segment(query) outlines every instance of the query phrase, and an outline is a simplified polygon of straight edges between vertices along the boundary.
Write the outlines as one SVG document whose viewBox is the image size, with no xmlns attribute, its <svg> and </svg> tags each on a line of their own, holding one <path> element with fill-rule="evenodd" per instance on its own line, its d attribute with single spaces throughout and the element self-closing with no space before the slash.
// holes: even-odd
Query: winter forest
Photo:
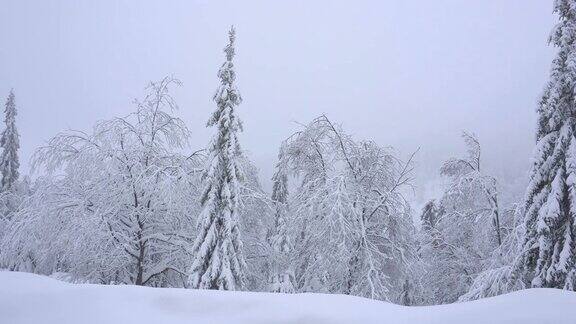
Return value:
<svg viewBox="0 0 576 324">
<path fill-rule="evenodd" d="M 353 295 L 409 306 L 449 304 L 486 298 L 530 288 L 576 289 L 576 0 L 554 0 L 553 8 L 557 22 L 548 39 L 555 52 L 547 80 L 541 79 L 544 90 L 532 108 L 538 114 L 533 153 L 521 193 L 512 200 L 507 192 L 507 179 L 485 167 L 484 142 L 473 130 L 463 130 L 458 140 L 463 150 L 456 150 L 434 171 L 443 182 L 441 195 L 427 197 L 422 207 L 411 202 L 420 175 L 414 169 L 423 162 L 418 149 L 403 152 L 382 141 L 362 138 L 342 120 L 331 117 L 330 110 L 310 120 L 297 120 L 297 130 L 274 145 L 277 157 L 270 165 L 272 179 L 262 179 L 257 165 L 243 146 L 243 134 L 251 131 L 243 122 L 242 74 L 238 72 L 237 57 L 252 55 L 238 50 L 246 31 L 232 26 L 217 38 L 224 51 L 216 53 L 222 65 L 212 67 L 220 83 L 213 84 L 212 113 L 205 125 L 210 136 L 205 138 L 180 115 L 183 108 L 172 94 L 178 89 L 187 89 L 175 73 L 142 85 L 142 96 L 134 100 L 129 112 L 104 120 L 93 120 L 91 127 L 62 129 L 34 151 L 30 162 L 20 159 L 19 88 L 3 94 L 4 122 L 0 139 L 0 269 L 44 275 L 72 283 L 284 293 L 319 293 Z M 190 145 L 191 139 L 204 143 L 200 148 Z"/>
</svg>

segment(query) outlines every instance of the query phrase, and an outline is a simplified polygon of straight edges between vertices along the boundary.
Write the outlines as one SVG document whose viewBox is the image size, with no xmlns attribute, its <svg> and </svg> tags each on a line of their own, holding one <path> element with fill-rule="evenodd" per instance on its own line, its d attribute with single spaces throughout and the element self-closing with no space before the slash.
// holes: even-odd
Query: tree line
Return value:
<svg viewBox="0 0 576 324">
<path fill-rule="evenodd" d="M 171 76 L 150 84 L 130 115 L 97 122 L 91 131 L 67 131 L 59 133 L 33 154 L 32 165 L 38 175 L 33 179 L 19 176 L 19 137 L 16 127 L 16 106 L 14 92 L 9 94 L 5 107 L 5 128 L 1 135 L 0 268 L 49 275 L 72 282 L 291 293 L 304 292 L 338 293 L 373 298 L 408 305 L 429 305 L 471 300 L 531 287 L 548 287 L 572 290 L 576 288 L 576 110 L 575 106 L 576 70 L 576 0 L 558 0 L 554 8 L 560 18 L 550 40 L 558 49 L 549 80 L 538 107 L 538 125 L 532 170 L 525 197 L 516 204 L 503 206 L 498 180 L 483 168 L 482 147 L 477 136 L 466 131 L 461 135 L 468 151 L 462 156 L 446 160 L 439 171 L 449 183 L 440 199 L 429 201 L 421 212 L 413 210 L 405 196 L 413 184 L 414 154 L 404 159 L 393 149 L 368 140 L 358 140 L 325 115 L 317 117 L 280 143 L 269 196 L 260 186 L 257 169 L 240 146 L 239 133 L 244 130 L 239 115 L 242 98 L 237 87 L 234 63 L 236 32 L 230 28 L 224 61 L 218 72 L 220 83 L 213 98 L 216 108 L 207 123 L 215 132 L 205 149 L 191 152 L 188 143 L 191 133 L 184 121 L 177 116 L 178 106 L 170 91 L 181 83 Z"/>
</svg>

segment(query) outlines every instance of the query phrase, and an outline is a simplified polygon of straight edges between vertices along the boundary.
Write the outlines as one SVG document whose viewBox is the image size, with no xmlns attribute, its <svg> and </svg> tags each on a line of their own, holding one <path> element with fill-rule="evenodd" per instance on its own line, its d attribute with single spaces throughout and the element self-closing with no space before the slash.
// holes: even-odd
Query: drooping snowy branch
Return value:
<svg viewBox="0 0 576 324">
<path fill-rule="evenodd" d="M 72 276 L 85 280 L 107 283 L 130 283 L 140 285 L 182 285 L 182 275 L 189 256 L 188 245 L 193 238 L 186 229 L 196 221 L 191 211 L 196 208 L 197 199 L 194 195 L 199 181 L 197 174 L 202 159 L 199 155 L 189 158 L 177 152 L 185 147 L 190 133 L 182 120 L 171 115 L 177 107 L 169 92 L 170 86 L 180 84 L 174 78 L 165 78 L 159 82 L 150 84 L 144 99 L 136 102 L 136 111 L 128 116 L 97 123 L 92 132 L 72 131 L 60 133 L 34 154 L 34 166 L 48 171 L 48 176 L 37 182 L 32 196 L 28 198 L 24 208 L 17 213 L 3 242 L 2 259 L 11 259 L 13 268 L 45 273 L 59 271 L 70 272 Z"/>
<path fill-rule="evenodd" d="M 410 182 L 411 161 L 402 164 L 391 152 L 370 141 L 357 142 L 324 116 L 317 118 L 287 140 L 283 149 L 281 163 L 287 167 L 291 175 L 300 182 L 289 200 L 291 217 L 294 225 L 295 273 L 297 289 L 301 291 L 324 291 L 350 294 L 393 301 L 397 296 L 391 293 L 403 284 L 402 273 L 406 272 L 411 255 L 410 244 L 410 233 L 413 229 L 408 206 L 400 192 Z"/>
</svg>

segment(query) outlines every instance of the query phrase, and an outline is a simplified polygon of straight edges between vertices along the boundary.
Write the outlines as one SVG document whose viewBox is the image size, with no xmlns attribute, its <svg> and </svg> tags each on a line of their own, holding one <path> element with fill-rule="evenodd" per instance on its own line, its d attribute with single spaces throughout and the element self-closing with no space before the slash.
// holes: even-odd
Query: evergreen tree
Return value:
<svg viewBox="0 0 576 324">
<path fill-rule="evenodd" d="M 402 289 L 400 296 L 400 304 L 405 306 L 409 306 L 413 305 L 413 303 L 410 292 L 411 290 L 410 283 L 408 279 L 405 279 L 403 284 Z"/>
<path fill-rule="evenodd" d="M 213 98 L 217 106 L 216 110 L 208 121 L 207 126 L 213 126 L 217 127 L 217 133 L 213 139 L 209 148 L 208 164 L 204 175 L 205 187 L 202 197 L 202 211 L 200 215 L 199 232 L 193 246 L 193 253 L 194 257 L 189 278 L 191 287 L 205 289 L 233 290 L 242 289 L 244 282 L 244 270 L 246 266 L 242 251 L 242 242 L 240 238 L 239 219 L 239 200 L 240 182 L 243 177 L 241 166 L 241 150 L 237 135 L 242 129 L 242 125 L 235 112 L 235 108 L 241 103 L 241 97 L 235 85 L 235 74 L 233 61 L 234 53 L 235 31 L 233 27 L 229 30 L 229 43 L 225 48 L 226 60 L 221 67 L 218 73 L 221 83 Z"/>
<path fill-rule="evenodd" d="M 2 177 L 1 190 L 3 192 L 12 190 L 16 181 L 18 180 L 19 174 L 18 170 L 19 166 L 18 152 L 19 146 L 19 135 L 16 128 L 15 119 L 17 112 L 15 102 L 15 95 L 11 90 L 5 105 L 5 129 L 2 133 L 0 139 L 0 145 L 2 148 L 2 153 L 0 157 L 0 168 Z"/>
<path fill-rule="evenodd" d="M 282 147 L 279 154 L 279 161 L 276 166 L 276 170 L 273 176 L 272 200 L 275 206 L 275 219 L 273 233 L 270 240 L 274 252 L 273 263 L 274 261 L 271 287 L 271 291 L 283 293 L 294 293 L 294 276 L 292 271 L 288 269 L 290 261 L 288 257 L 293 248 L 288 233 L 287 215 L 288 211 L 288 190 L 287 186 L 288 180 L 285 163 L 283 162 L 284 156 L 284 151 Z"/>
<path fill-rule="evenodd" d="M 444 213 L 442 206 L 437 204 L 437 202 L 433 199 L 428 202 L 424 207 L 422 213 L 420 217 L 421 221 L 422 231 L 424 234 L 426 241 L 425 243 L 430 244 L 434 248 L 438 248 L 441 240 L 440 235 L 437 228 L 440 221 Z"/>
<path fill-rule="evenodd" d="M 421 216 L 420 216 L 423 229 L 428 231 L 435 228 L 436 224 L 438 221 L 441 214 L 441 211 L 434 199 L 428 201 L 423 208 Z"/>
<path fill-rule="evenodd" d="M 523 251 L 516 266 L 516 273 L 531 287 L 550 287 L 574 290 L 576 282 L 576 249 L 575 245 L 576 223 L 576 104 L 576 0 L 557 0 L 554 4 L 554 10 L 559 16 L 559 22 L 552 32 L 550 40 L 559 50 L 552 64 L 550 78 L 538 106 L 537 142 L 530 180 L 525 199 Z"/>
</svg>

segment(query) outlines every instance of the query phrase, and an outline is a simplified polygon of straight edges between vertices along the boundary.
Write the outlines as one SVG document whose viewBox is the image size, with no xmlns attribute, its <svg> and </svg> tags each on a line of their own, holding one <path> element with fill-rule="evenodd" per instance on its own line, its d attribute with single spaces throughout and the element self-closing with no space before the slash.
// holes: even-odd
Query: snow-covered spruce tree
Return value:
<svg viewBox="0 0 576 324">
<path fill-rule="evenodd" d="M 1 174 L 0 193 L 0 240 L 3 236 L 10 219 L 20 204 L 24 193 L 20 189 L 21 185 L 17 182 L 19 174 L 18 170 L 19 166 L 18 154 L 19 144 L 19 137 L 15 123 L 16 112 L 15 97 L 11 89 L 5 105 L 5 128 L 0 137 L 0 146 L 2 150 L 0 157 L 0 170 Z M 2 263 L 0 260 L 0 267 L 2 267 Z M 0 245 L 0 251 L 3 249 Z"/>
<path fill-rule="evenodd" d="M 192 249 L 194 257 L 190 272 L 189 283 L 192 288 L 228 290 L 238 290 L 243 288 L 245 279 L 245 263 L 239 225 L 239 207 L 240 183 L 243 177 L 241 166 L 241 150 L 238 139 L 238 134 L 242 129 L 242 125 L 236 114 L 235 109 L 241 102 L 241 97 L 235 85 L 236 76 L 233 63 L 234 53 L 235 31 L 233 27 L 229 30 L 229 43 L 225 48 L 226 60 L 221 67 L 218 73 L 221 83 L 213 98 L 217 106 L 216 110 L 208 121 L 207 126 L 215 126 L 217 131 L 209 147 L 207 166 L 203 178 L 205 182 L 205 187 L 202 197 L 202 210 L 199 221 L 199 232 Z"/>
<path fill-rule="evenodd" d="M 549 80 L 539 104 L 535 154 L 530 179 L 525 198 L 525 211 L 524 215 L 525 233 L 521 258 L 516 265 L 516 273 L 530 287 L 550 287 L 576 290 L 576 126 L 576 0 L 555 0 L 553 9 L 559 16 L 559 22 L 551 33 L 550 42 L 558 48 L 557 56 L 553 61 Z"/>
<path fill-rule="evenodd" d="M 275 172 L 273 176 L 272 200 L 274 204 L 274 208 L 275 218 L 273 232 L 270 238 L 270 243 L 272 247 L 272 273 L 270 290 L 274 292 L 287 293 L 294 293 L 294 276 L 293 271 L 289 269 L 290 265 L 290 256 L 293 246 L 288 231 L 288 221 L 287 217 L 289 212 L 288 205 L 288 184 L 287 167 L 284 157 L 284 150 L 281 146 Z"/>
<path fill-rule="evenodd" d="M 0 137 L 0 147 L 3 149 L 0 157 L 0 169 L 2 178 L 1 185 L 1 191 L 8 191 L 12 189 L 19 176 L 19 161 L 18 157 L 19 141 L 19 135 L 16 128 L 15 118 L 17 114 L 15 100 L 15 96 L 12 90 L 11 90 L 5 105 L 5 128 Z"/>
<path fill-rule="evenodd" d="M 441 206 L 438 206 L 437 202 L 434 199 L 427 202 L 423 208 L 420 218 L 421 222 L 422 229 L 423 231 L 432 233 L 443 214 Z"/>
</svg>

